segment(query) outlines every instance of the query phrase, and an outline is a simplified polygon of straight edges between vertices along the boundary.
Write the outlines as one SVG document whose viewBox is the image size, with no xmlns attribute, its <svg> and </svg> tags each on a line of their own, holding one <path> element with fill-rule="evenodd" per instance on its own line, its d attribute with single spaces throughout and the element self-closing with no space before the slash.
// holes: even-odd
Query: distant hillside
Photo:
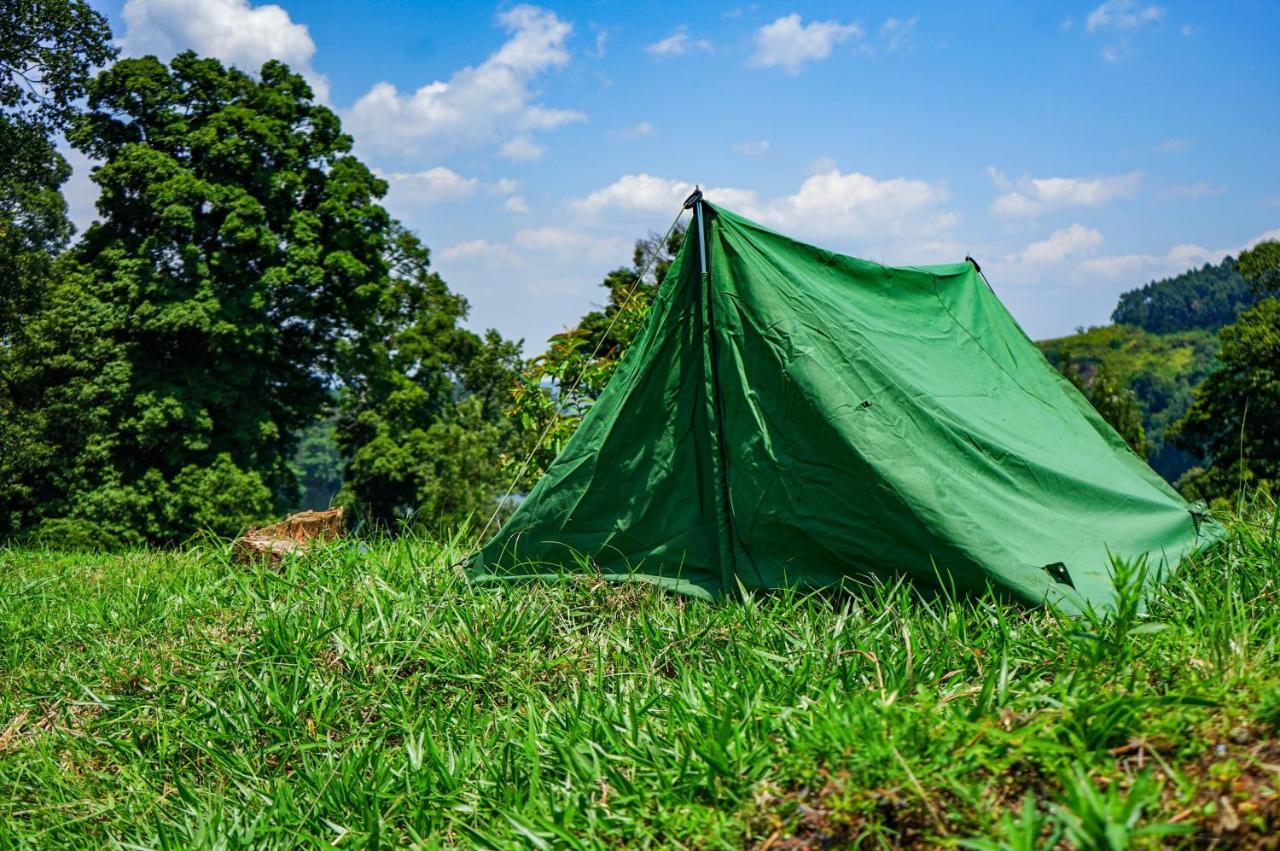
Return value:
<svg viewBox="0 0 1280 851">
<path fill-rule="evenodd" d="M 1088 382 L 1099 364 L 1106 363 L 1110 371 L 1133 388 L 1142 408 L 1144 425 L 1151 448 L 1148 460 L 1166 479 L 1173 481 L 1198 460 L 1165 442 L 1165 431 L 1184 413 L 1191 401 L 1192 389 L 1201 382 L 1216 365 L 1218 342 L 1214 331 L 1202 329 L 1156 334 L 1132 325 L 1113 325 L 1091 329 L 1071 336 L 1038 342 L 1039 346 L 1053 364 L 1061 369 L 1064 356 L 1069 356 Z"/>
<path fill-rule="evenodd" d="M 1140 288 L 1122 294 L 1111 318 L 1114 323 L 1133 325 L 1154 333 L 1162 334 L 1199 329 L 1214 330 L 1234 322 L 1239 313 L 1257 303 L 1259 296 L 1240 275 L 1233 258 L 1228 257 L 1216 265 L 1207 264 L 1197 270 L 1190 270 L 1174 277 L 1150 283 Z"/>
</svg>

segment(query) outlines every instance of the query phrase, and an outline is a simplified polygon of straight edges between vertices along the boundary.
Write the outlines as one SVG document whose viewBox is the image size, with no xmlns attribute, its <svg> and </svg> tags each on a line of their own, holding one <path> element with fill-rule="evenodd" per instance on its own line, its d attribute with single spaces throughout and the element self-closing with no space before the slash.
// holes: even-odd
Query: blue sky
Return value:
<svg viewBox="0 0 1280 851">
<path fill-rule="evenodd" d="M 170 55 L 187 47 L 252 70 L 267 58 L 282 58 L 311 79 L 319 95 L 341 114 L 361 156 L 391 182 L 387 205 L 431 246 L 435 267 L 472 303 L 471 325 L 526 339 L 526 355 L 601 299 L 603 274 L 628 261 L 634 238 L 667 227 L 692 183 L 701 183 L 711 199 L 779 230 L 845 253 L 898 265 L 952 261 L 973 253 L 1026 331 L 1039 339 L 1106 322 L 1118 292 L 1223 256 L 1268 235 L 1280 237 L 1280 4 L 1270 2 L 1183 3 L 1136 0 L 970 4 L 914 2 L 701 4 L 638 2 L 499 4 L 308 0 L 93 0 L 108 16 L 125 55 Z M 92 217 L 86 162 L 73 156 L 77 173 L 67 191 L 78 221 Z"/>
</svg>

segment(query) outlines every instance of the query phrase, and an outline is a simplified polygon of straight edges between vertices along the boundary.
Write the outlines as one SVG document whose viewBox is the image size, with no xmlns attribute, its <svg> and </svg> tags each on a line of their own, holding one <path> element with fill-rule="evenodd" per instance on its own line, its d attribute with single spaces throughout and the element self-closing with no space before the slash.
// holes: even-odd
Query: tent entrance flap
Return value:
<svg viewBox="0 0 1280 851">
<path fill-rule="evenodd" d="M 991 588 L 1032 605 L 1051 604 L 1073 611 L 1112 602 L 1111 557 L 1146 558 L 1166 576 L 1187 553 L 1221 534 L 1213 523 L 1196 524 L 1189 505 L 1133 452 L 1027 338 L 971 262 L 925 267 L 888 267 L 808 246 L 692 196 L 694 234 L 685 241 L 655 296 L 646 325 L 569 443 L 501 530 L 470 560 L 468 574 L 480 582 L 587 570 L 611 578 L 641 579 L 707 598 L 738 588 L 830 587 L 867 575 L 980 592 Z M 1072 582 L 1058 582 L 1045 565 L 1060 565 Z"/>
</svg>

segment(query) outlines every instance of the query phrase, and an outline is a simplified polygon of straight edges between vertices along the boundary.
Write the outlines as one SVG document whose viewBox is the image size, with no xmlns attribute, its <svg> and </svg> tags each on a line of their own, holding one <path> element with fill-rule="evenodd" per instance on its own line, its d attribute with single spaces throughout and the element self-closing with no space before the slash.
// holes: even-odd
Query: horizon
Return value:
<svg viewBox="0 0 1280 851">
<path fill-rule="evenodd" d="M 469 326 L 523 339 L 526 357 L 603 300 L 604 274 L 629 263 L 634 239 L 666 228 L 695 182 L 711 201 L 803 241 L 893 266 L 953 262 L 972 254 L 1019 323 L 1034 338 L 1061 337 L 1076 328 L 1107 323 L 1120 293 L 1237 253 L 1260 239 L 1280 237 L 1280 153 L 1269 143 L 1280 61 L 1270 46 L 1280 32 L 1280 7 L 1253 1 L 1221 7 L 1112 0 L 1033 10 L 1009 3 L 962 11 L 934 3 L 871 3 L 851 14 L 838 3 L 768 3 L 705 9 L 647 4 L 641 8 L 572 3 L 416 10 L 406 1 L 365 4 L 360 15 L 324 2 L 251 3 L 246 0 L 92 0 L 109 17 L 123 56 L 154 54 L 166 59 L 187 48 L 253 72 L 268 58 L 282 59 L 306 77 L 355 139 L 355 153 L 390 183 L 385 205 L 431 246 L 433 266 L 472 306 Z M 77 225 L 93 218 L 87 159 L 71 151 L 75 173 L 66 193 Z"/>
</svg>

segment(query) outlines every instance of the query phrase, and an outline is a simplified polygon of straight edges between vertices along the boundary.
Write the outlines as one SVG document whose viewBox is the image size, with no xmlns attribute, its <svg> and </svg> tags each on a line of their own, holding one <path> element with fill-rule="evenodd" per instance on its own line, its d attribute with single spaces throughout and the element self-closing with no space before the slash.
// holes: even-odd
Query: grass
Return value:
<svg viewBox="0 0 1280 851">
<path fill-rule="evenodd" d="M 460 542 L 413 539 L 336 545 L 276 568 L 234 566 L 220 546 L 99 556 L 0 550 L 0 847 L 244 848 L 314 846 L 815 848 L 854 845 L 995 848 L 1259 845 L 1280 828 L 1276 773 L 1280 770 L 1280 556 L 1266 505 L 1239 521 L 1222 547 L 1193 561 L 1140 612 L 1132 596 L 1107 620 L 1072 620 L 987 599 L 924 598 L 905 586 L 880 586 L 858 594 L 780 594 L 712 605 L 683 599 L 638 583 L 471 587 L 450 566 L 462 553 Z M 1135 586 L 1134 568 L 1120 565 L 1120 584 Z"/>
</svg>

